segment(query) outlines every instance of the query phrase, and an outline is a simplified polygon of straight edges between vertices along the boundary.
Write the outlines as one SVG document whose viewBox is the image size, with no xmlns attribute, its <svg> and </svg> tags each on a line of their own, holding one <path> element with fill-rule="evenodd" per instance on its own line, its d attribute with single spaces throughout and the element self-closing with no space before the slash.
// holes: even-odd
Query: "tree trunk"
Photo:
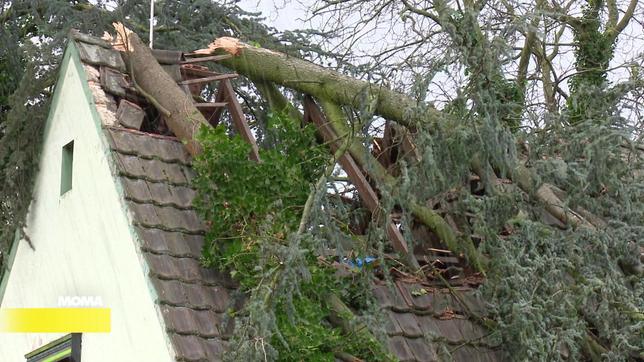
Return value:
<svg viewBox="0 0 644 362">
<path fill-rule="evenodd" d="M 147 46 L 143 43 L 137 35 L 119 23 L 114 25 L 118 35 L 117 40 L 124 44 L 127 56 L 126 63 L 136 87 L 164 116 L 167 124 L 170 129 L 181 141 L 185 143 L 189 152 L 194 156 L 202 150 L 195 138 L 197 132 L 202 125 L 210 126 L 201 113 L 194 105 L 190 96 L 186 94 L 158 63 Z"/>
<path fill-rule="evenodd" d="M 270 50 L 251 46 L 233 38 L 218 38 L 205 49 L 199 50 L 195 53 L 208 54 L 230 54 L 234 56 L 219 62 L 256 82 L 270 82 L 308 94 L 319 99 L 324 99 L 339 105 L 346 105 L 359 109 L 369 109 L 376 114 L 411 128 L 415 128 L 416 124 L 425 124 L 437 121 L 441 115 L 439 111 L 422 103 L 417 102 L 407 96 L 384 87 L 343 75 L 339 73 L 307 61 Z"/>
</svg>

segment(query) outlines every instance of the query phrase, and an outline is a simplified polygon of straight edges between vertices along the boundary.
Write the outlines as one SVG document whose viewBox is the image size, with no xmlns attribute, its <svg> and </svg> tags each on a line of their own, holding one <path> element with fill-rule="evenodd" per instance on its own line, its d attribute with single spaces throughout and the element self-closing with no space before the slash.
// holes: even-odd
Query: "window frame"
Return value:
<svg viewBox="0 0 644 362">
<path fill-rule="evenodd" d="M 71 190 L 73 186 L 73 175 L 74 153 L 74 140 L 71 140 L 62 147 L 60 187 L 60 194 L 61 196 L 65 194 Z"/>
<path fill-rule="evenodd" d="M 45 345 L 25 355 L 26 362 L 81 362 L 81 355 L 82 333 L 73 333 L 64 336 Z"/>
</svg>

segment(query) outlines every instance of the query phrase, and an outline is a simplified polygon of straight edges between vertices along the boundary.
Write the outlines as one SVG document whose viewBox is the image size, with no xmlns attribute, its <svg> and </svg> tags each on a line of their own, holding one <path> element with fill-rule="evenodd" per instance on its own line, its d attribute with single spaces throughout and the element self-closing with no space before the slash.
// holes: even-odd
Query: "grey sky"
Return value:
<svg viewBox="0 0 644 362">
<path fill-rule="evenodd" d="M 248 11 L 261 11 L 266 18 L 266 23 L 282 31 L 297 28 L 302 28 L 306 24 L 302 21 L 306 16 L 306 7 L 314 2 L 311 0 L 297 0 L 293 1 L 281 0 L 243 0 L 239 3 L 241 8 Z"/>
</svg>

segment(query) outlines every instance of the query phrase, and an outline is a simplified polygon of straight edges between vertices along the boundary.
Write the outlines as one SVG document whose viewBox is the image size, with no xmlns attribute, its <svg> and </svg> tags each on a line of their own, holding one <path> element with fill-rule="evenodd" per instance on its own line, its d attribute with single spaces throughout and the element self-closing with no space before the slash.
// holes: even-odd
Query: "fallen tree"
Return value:
<svg viewBox="0 0 644 362">
<path fill-rule="evenodd" d="M 202 114 L 195 106 L 192 99 L 182 90 L 156 60 L 147 46 L 142 42 L 138 36 L 120 23 L 115 23 L 114 27 L 117 33 L 116 44 L 123 49 L 127 59 L 126 63 L 136 88 L 153 104 L 164 117 L 168 126 L 175 135 L 185 143 L 188 150 L 193 156 L 200 152 L 200 147 L 195 138 L 198 130 L 202 125 L 209 126 Z"/>
<path fill-rule="evenodd" d="M 310 63 L 275 52 L 246 45 L 228 38 L 216 40 L 208 49 L 199 52 L 207 54 L 230 54 L 223 64 L 254 81 L 260 84 L 260 91 L 269 93 L 271 102 L 281 109 L 287 109 L 292 116 L 298 116 L 296 109 L 283 100 L 273 85 L 277 84 L 316 97 L 324 109 L 336 133 L 341 136 L 351 134 L 349 121 L 340 107 L 347 106 L 356 109 L 367 109 L 367 113 L 377 114 L 410 128 L 429 128 L 430 134 L 432 127 L 448 117 L 433 109 L 422 105 L 399 93 L 344 76 Z M 541 181 L 534 170 L 518 162 L 510 176 L 516 185 L 539 202 L 540 206 L 565 224 L 595 232 L 595 226 L 604 225 L 604 221 L 587 211 L 571 212 L 562 200 L 566 196 L 563 191 Z M 452 250 L 464 253 L 468 260 L 473 266 L 481 268 L 480 256 L 468 234 L 460 233 L 437 212 L 425 205 L 426 200 L 420 199 L 401 206 L 410 211 L 418 221 L 426 225 Z M 400 181 L 379 165 L 369 150 L 357 139 L 346 146 L 349 152 L 377 184 L 396 187 Z M 486 162 L 482 166 L 476 156 L 465 161 L 467 172 L 473 171 L 483 178 L 487 172 L 494 172 L 494 167 Z M 586 345 L 581 348 L 594 359 L 608 350 L 603 347 L 598 349 L 597 337 L 590 334 L 585 334 Z M 194 140 L 194 127 L 192 132 L 175 132 L 183 141 L 190 142 Z M 495 183 L 493 189 L 500 193 L 505 191 Z M 170 114 L 182 108 L 168 110 Z M 587 284 L 582 278 L 577 284 Z M 534 234 L 525 234 L 528 239 Z"/>
<path fill-rule="evenodd" d="M 431 131 L 432 125 L 445 120 L 446 115 L 432 107 L 416 101 L 401 93 L 393 91 L 388 88 L 346 76 L 307 61 L 267 49 L 251 46 L 234 38 L 224 37 L 217 39 L 206 48 L 198 50 L 196 54 L 232 55 L 232 57 L 221 60 L 220 63 L 258 83 L 272 83 L 310 95 L 329 103 L 361 109 L 366 109 L 370 112 L 414 130 L 418 127 L 427 128 Z M 556 217 L 561 221 L 576 226 L 594 227 L 591 223 L 584 219 L 579 213 L 571 212 L 555 194 L 549 185 L 537 182 L 538 176 L 531 170 L 517 163 L 513 175 L 514 181 L 527 193 L 533 195 Z M 363 166 L 367 162 L 377 166 L 377 162 L 367 161 L 369 154 L 356 144 L 351 149 L 352 154 L 362 161 Z M 382 180 L 386 177 L 384 171 L 376 169 L 375 176 Z M 335 127 L 343 127 L 337 121 Z M 418 215 L 422 214 L 426 210 L 419 210 Z"/>
<path fill-rule="evenodd" d="M 440 121 L 441 113 L 432 107 L 417 102 L 402 93 L 396 92 L 386 87 L 349 77 L 307 61 L 278 52 L 246 44 L 234 38 L 224 37 L 215 40 L 208 48 L 199 50 L 193 53 L 200 54 L 230 54 L 234 56 L 221 60 L 221 64 L 242 74 L 255 82 L 269 82 L 307 94 L 319 99 L 323 99 L 339 105 L 346 105 L 362 110 L 366 105 L 373 113 L 388 119 L 393 120 L 407 127 L 413 128 L 419 123 L 425 126 L 431 126 L 431 122 Z"/>
<path fill-rule="evenodd" d="M 117 42 L 123 45 L 133 79 L 137 87 L 159 110 L 165 117 L 169 127 L 178 138 L 185 142 L 191 154 L 197 155 L 200 151 L 196 136 L 200 126 L 208 124 L 192 102 L 161 67 L 156 61 L 149 50 L 136 35 L 120 24 L 115 24 L 118 36 Z M 281 70 L 274 76 L 278 78 L 287 74 L 299 74 L 313 80 L 295 79 L 284 79 L 281 83 L 290 84 L 293 88 L 326 100 L 330 98 L 342 105 L 352 101 L 357 106 L 363 97 L 373 98 L 376 109 L 398 120 L 403 119 L 405 106 L 418 107 L 407 97 L 399 93 L 326 70 L 310 63 L 270 51 L 264 50 L 250 58 L 256 60 L 262 55 L 272 54 L 273 58 L 265 58 L 263 62 L 270 68 L 274 66 Z M 478 271 L 484 271 L 484 266 L 470 239 L 458 239 L 448 224 L 432 210 L 415 202 L 411 207 L 416 217 L 439 236 L 450 249 L 464 256 Z M 360 160 L 364 168 L 371 155 L 361 149 L 355 142 L 350 148 L 351 153 Z M 336 128 L 341 127 L 343 120 L 338 120 L 340 113 L 330 111 L 335 102 L 329 101 L 325 107 L 330 114 Z M 394 181 L 383 169 L 374 174 L 377 180 L 393 185 Z M 229 37 L 217 43 L 227 45 L 230 53 L 237 53 L 232 46 L 240 47 L 245 45 L 235 41 L 229 46 Z M 256 73 L 247 73 L 252 78 L 266 69 L 262 68 Z M 411 126 L 418 118 L 410 117 L 407 124 Z M 254 67 L 241 67 L 237 70 L 258 69 Z M 344 87 L 349 89 L 345 92 L 333 90 Z M 346 136 L 346 128 L 337 133 Z M 258 79 L 258 81 L 273 81 L 273 79 Z M 247 59 L 240 64 L 249 64 Z M 430 110 L 428 114 L 433 114 L 436 110 Z"/>
</svg>

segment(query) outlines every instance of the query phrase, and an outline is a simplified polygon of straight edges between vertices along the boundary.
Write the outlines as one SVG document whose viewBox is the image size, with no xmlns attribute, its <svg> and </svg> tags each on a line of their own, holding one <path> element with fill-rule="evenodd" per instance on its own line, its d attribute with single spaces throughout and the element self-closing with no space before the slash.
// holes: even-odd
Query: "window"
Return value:
<svg viewBox="0 0 644 362">
<path fill-rule="evenodd" d="M 61 180 L 61 188 L 60 194 L 62 195 L 68 191 L 71 190 L 72 186 L 73 162 L 74 144 L 74 140 L 63 146 L 62 153 Z"/>
<path fill-rule="evenodd" d="M 80 356 L 81 346 L 81 333 L 74 333 L 63 337 L 37 349 L 25 356 L 27 362 L 80 362 L 81 360 Z"/>
</svg>

